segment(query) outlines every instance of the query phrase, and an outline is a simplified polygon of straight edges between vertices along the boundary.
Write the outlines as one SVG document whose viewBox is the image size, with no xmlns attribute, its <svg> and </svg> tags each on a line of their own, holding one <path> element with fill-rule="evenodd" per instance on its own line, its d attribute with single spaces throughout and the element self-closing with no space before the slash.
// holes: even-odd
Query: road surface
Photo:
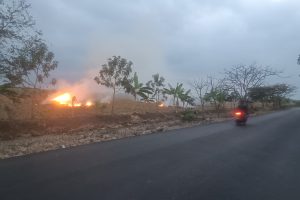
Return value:
<svg viewBox="0 0 300 200">
<path fill-rule="evenodd" d="M 0 200 L 13 199 L 43 200 L 48 199 L 94 199 L 101 200 L 108 199 L 157 200 L 162 199 L 245 200 L 274 200 L 278 199 L 285 200 L 300 199 L 300 108 L 291 109 L 249 119 L 249 124 L 245 127 L 236 127 L 232 121 L 178 130 L 132 138 L 93 144 L 47 152 L 0 161 Z"/>
</svg>

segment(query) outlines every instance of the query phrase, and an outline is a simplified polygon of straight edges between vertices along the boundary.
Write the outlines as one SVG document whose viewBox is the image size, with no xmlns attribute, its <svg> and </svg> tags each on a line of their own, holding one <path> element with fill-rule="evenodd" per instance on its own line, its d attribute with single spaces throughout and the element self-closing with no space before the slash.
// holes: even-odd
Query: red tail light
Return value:
<svg viewBox="0 0 300 200">
<path fill-rule="evenodd" d="M 237 116 L 241 116 L 242 114 L 242 112 L 235 112 L 236 117 Z"/>
</svg>

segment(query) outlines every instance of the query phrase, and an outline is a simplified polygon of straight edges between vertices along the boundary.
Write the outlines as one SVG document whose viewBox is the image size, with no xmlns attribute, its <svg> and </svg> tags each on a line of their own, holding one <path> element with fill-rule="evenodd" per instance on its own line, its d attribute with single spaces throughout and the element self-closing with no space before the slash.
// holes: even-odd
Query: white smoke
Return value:
<svg viewBox="0 0 300 200">
<path fill-rule="evenodd" d="M 73 96 L 76 96 L 77 101 L 80 102 L 90 100 L 88 101 L 97 102 L 95 101 L 104 102 L 109 102 L 111 99 L 112 90 L 102 85 L 98 85 L 94 80 L 94 78 L 97 74 L 97 72 L 93 71 L 88 71 L 84 78 L 83 78 L 77 82 L 72 82 L 62 79 L 57 80 L 57 84 L 56 88 L 57 92 L 52 95 L 49 99 L 51 99 L 56 96 L 60 95 L 64 93 L 69 93 Z"/>
</svg>

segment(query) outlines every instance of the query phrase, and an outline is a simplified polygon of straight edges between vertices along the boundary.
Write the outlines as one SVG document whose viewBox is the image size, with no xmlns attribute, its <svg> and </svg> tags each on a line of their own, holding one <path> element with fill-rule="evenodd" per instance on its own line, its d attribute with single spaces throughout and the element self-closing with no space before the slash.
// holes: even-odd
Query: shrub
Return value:
<svg viewBox="0 0 300 200">
<path fill-rule="evenodd" d="M 194 111 L 184 111 L 181 116 L 182 121 L 185 121 L 190 122 L 196 120 L 197 117 Z"/>
</svg>

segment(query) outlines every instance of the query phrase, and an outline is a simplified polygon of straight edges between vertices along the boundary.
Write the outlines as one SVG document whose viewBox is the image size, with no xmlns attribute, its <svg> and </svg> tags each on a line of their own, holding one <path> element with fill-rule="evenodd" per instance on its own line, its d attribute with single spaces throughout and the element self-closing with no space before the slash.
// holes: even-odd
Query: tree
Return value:
<svg viewBox="0 0 300 200">
<path fill-rule="evenodd" d="M 207 82 L 210 89 L 209 92 L 204 95 L 204 100 L 211 103 L 213 105 L 219 116 L 221 110 L 224 106 L 224 104 L 226 100 L 228 97 L 228 91 L 225 87 L 224 89 L 223 81 L 221 80 L 217 80 L 212 77 L 208 77 L 208 81 Z"/>
<path fill-rule="evenodd" d="M 32 109 L 31 116 L 33 119 L 33 106 L 39 104 L 37 97 L 42 92 L 35 89 L 41 88 L 46 79 L 50 77 L 50 72 L 56 68 L 58 64 L 58 62 L 54 60 L 54 53 L 48 50 L 48 48 L 44 41 L 41 39 L 42 33 L 35 29 L 35 23 L 32 16 L 30 14 L 30 5 L 24 0 L 0 0 L 0 93 L 5 95 L 15 100 L 18 95 L 17 95 L 12 88 L 17 86 L 21 86 L 29 88 L 32 88 L 30 95 L 32 102 Z"/>
<path fill-rule="evenodd" d="M 153 93 L 152 88 L 143 86 L 143 85 L 144 84 L 139 82 L 137 73 L 135 71 L 132 83 L 128 82 L 128 85 L 125 86 L 125 92 L 128 93 L 132 94 L 137 101 L 137 96 L 143 97 L 141 98 L 144 100 L 148 100 L 148 95 L 152 94 Z"/>
<path fill-rule="evenodd" d="M 230 69 L 229 70 L 225 69 L 225 74 L 224 83 L 227 87 L 228 90 L 234 91 L 238 93 L 240 98 L 245 99 L 247 99 L 249 95 L 248 96 L 249 88 L 250 88 L 262 86 L 266 78 L 272 76 L 279 75 L 280 72 L 274 70 L 268 67 L 262 67 L 255 65 L 257 64 L 253 64 L 248 66 L 244 65 L 241 65 L 235 66 Z"/>
<path fill-rule="evenodd" d="M 191 84 L 192 87 L 196 94 L 201 106 L 201 110 L 204 111 L 205 100 L 204 97 L 207 92 L 208 92 L 209 88 L 208 84 L 208 80 L 202 79 L 197 79 L 199 80 L 194 80 Z"/>
<path fill-rule="evenodd" d="M 173 100 L 173 105 L 177 106 L 176 107 L 176 111 L 179 106 L 179 101 L 181 101 L 183 105 L 184 108 L 186 104 L 193 105 L 194 105 L 194 97 L 193 99 L 190 95 L 191 90 L 189 90 L 185 91 L 185 90 L 182 83 L 177 83 L 175 88 L 173 86 L 169 84 L 169 88 L 164 88 L 163 93 L 168 95 L 172 96 Z"/>
<path fill-rule="evenodd" d="M 182 90 L 180 90 L 180 94 L 179 92 L 178 97 L 182 103 L 183 107 L 184 108 L 186 104 L 189 105 L 194 105 L 194 98 L 191 96 L 190 95 L 191 90 L 186 90 L 188 91 Z"/>
<path fill-rule="evenodd" d="M 5 59 L 5 81 L 13 86 L 20 86 L 34 89 L 30 91 L 31 105 L 31 118 L 34 118 L 34 107 L 39 106 L 40 102 L 39 102 L 41 91 L 36 89 L 41 89 L 46 79 L 49 78 L 51 71 L 57 68 L 58 62 L 54 58 L 54 53 L 48 50 L 47 45 L 39 38 L 33 37 L 26 41 L 25 42 L 23 48 L 16 50 L 15 55 L 14 55 L 7 59 Z"/>
<path fill-rule="evenodd" d="M 226 101 L 231 102 L 231 107 L 234 108 L 236 107 L 236 104 L 239 100 L 239 95 L 237 91 L 230 91 L 232 92 L 228 92 L 228 94 L 226 98 Z"/>
<path fill-rule="evenodd" d="M 9 0 L 11 1 L 6 0 L 5 0 L 0 1 L 0 44 L 2 45 L 9 40 L 13 39 L 22 40 L 26 31 L 30 30 L 34 27 L 35 23 L 32 16 L 29 13 L 30 4 L 27 4 L 25 0 L 15 1 L 17 0 Z"/>
<path fill-rule="evenodd" d="M 267 102 L 270 101 L 271 97 L 273 92 L 272 93 L 272 88 L 268 86 L 259 86 L 261 87 L 257 87 L 249 88 L 249 96 L 252 101 L 261 102 L 264 108 Z"/>
<path fill-rule="evenodd" d="M 271 87 L 273 92 L 272 93 L 271 99 L 273 103 L 273 107 L 280 107 L 282 106 L 282 102 L 286 100 L 289 96 L 293 94 L 296 89 L 296 87 L 286 84 L 276 84 Z"/>
<path fill-rule="evenodd" d="M 177 108 L 179 105 L 179 94 L 183 93 L 184 89 L 183 88 L 183 84 L 181 83 L 177 83 L 176 87 L 171 86 L 173 85 L 168 84 L 169 88 L 164 88 L 164 89 L 163 93 L 169 95 L 173 97 L 173 105 L 176 105 Z"/>
<path fill-rule="evenodd" d="M 11 1 L 5 0 L 0 2 L 0 84 L 10 87 L 12 86 L 12 83 L 8 84 L 5 81 L 7 77 L 7 60 L 10 58 L 23 47 L 24 41 L 28 40 L 32 35 L 40 35 L 42 34 L 34 30 L 34 25 L 35 23 L 32 17 L 29 13 L 30 4 L 28 4 L 23 0 L 13 0 Z"/>
<path fill-rule="evenodd" d="M 269 86 L 264 86 L 252 88 L 250 88 L 249 93 L 250 98 L 254 101 L 258 101 L 262 103 L 264 107 L 267 102 L 271 102 L 273 103 L 273 107 L 280 107 L 282 106 L 282 102 L 288 98 L 289 96 L 293 94 L 293 93 L 296 89 L 296 87 L 290 85 L 284 84 L 277 84 Z"/>
<path fill-rule="evenodd" d="M 54 60 L 54 56 L 55 56 L 53 52 L 49 51 L 47 46 L 41 39 L 36 37 L 33 37 L 26 41 L 25 42 L 23 48 L 16 51 L 15 55 L 11 56 L 9 59 L 5 59 L 6 66 L 5 69 L 5 77 L 6 81 L 12 85 L 20 85 L 24 87 L 35 88 L 41 88 L 45 80 L 50 77 L 50 72 L 57 68 L 58 62 Z"/>
<path fill-rule="evenodd" d="M 30 79 L 34 78 L 33 72 L 33 68 L 37 69 L 37 65 L 33 64 L 32 66 L 27 65 L 26 67 L 20 62 L 24 62 L 28 63 L 26 56 L 30 55 L 28 47 L 29 43 L 33 41 L 33 38 L 40 38 L 43 34 L 35 29 L 35 22 L 33 18 L 30 13 L 30 5 L 24 0 L 0 0 L 0 89 L 0 93 L 5 95 L 10 98 L 17 101 L 18 94 L 11 89 L 16 86 L 24 86 L 24 79 L 27 75 Z M 39 73 L 38 79 L 38 83 L 44 82 L 41 80 L 47 78 L 49 74 L 46 70 L 45 72 Z M 28 87 L 32 87 L 32 83 L 31 85 Z M 34 88 L 38 86 L 33 86 Z"/>
<path fill-rule="evenodd" d="M 132 67 L 133 63 L 130 61 L 128 61 L 124 58 L 119 57 L 121 56 L 112 56 L 114 57 L 108 59 L 107 63 L 102 65 L 102 69 L 99 71 L 99 75 L 94 78 L 97 84 L 103 85 L 109 88 L 113 88 L 112 103 L 111 112 L 113 115 L 114 111 L 114 107 L 116 90 L 119 89 L 125 89 L 125 86 L 132 82 L 129 77 L 132 71 Z"/>
<path fill-rule="evenodd" d="M 219 88 L 215 88 L 215 89 L 211 91 L 208 93 L 206 93 L 205 97 L 204 97 L 206 101 L 208 101 L 212 104 L 213 104 L 218 114 L 218 116 L 221 110 L 224 106 L 225 101 L 226 99 L 226 95 L 227 95 L 225 91 Z"/>
<path fill-rule="evenodd" d="M 161 76 L 157 73 L 157 74 L 152 75 L 153 80 L 149 81 L 146 83 L 147 87 L 151 87 L 153 91 L 153 97 L 154 97 L 156 102 L 159 102 L 161 100 L 161 96 L 160 96 L 163 92 L 163 87 L 165 86 L 164 81 L 165 83 L 165 78 Z"/>
</svg>

